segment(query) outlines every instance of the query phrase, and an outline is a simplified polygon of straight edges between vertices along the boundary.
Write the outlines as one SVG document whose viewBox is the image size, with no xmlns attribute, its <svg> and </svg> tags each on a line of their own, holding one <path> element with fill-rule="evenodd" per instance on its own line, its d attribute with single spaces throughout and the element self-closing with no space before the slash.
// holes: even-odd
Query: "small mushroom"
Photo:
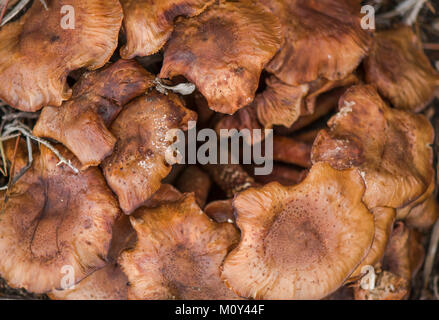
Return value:
<svg viewBox="0 0 439 320">
<path fill-rule="evenodd" d="M 369 56 L 365 61 L 365 73 L 367 82 L 376 86 L 382 96 L 390 100 L 393 106 L 397 108 L 418 112 L 425 108 L 430 101 L 434 98 L 435 92 L 439 85 L 439 74 L 432 66 L 428 58 L 425 54 L 422 48 L 422 43 L 416 34 L 408 26 L 404 26 L 393 29 L 377 32 L 375 38 L 375 42 Z"/>
<path fill-rule="evenodd" d="M 123 15 L 121 6 L 117 0 L 76 0 L 66 1 L 49 1 L 47 11 L 40 1 L 35 1 L 30 9 L 19 19 L 0 28 L 0 98 L 13 107 L 25 111 L 36 111 L 45 105 L 60 106 L 63 101 L 69 99 L 72 93 L 66 82 L 69 72 L 83 67 L 92 70 L 102 67 L 110 58 L 117 46 L 119 30 L 122 22 Z M 74 8 L 74 17 L 63 16 L 61 8 L 66 5 Z"/>
<path fill-rule="evenodd" d="M 424 194 L 429 187 L 434 176 L 432 164 L 433 158 L 431 145 L 433 141 L 434 134 L 430 122 L 422 115 L 413 114 L 405 111 L 389 108 L 380 97 L 375 89 L 371 86 L 356 86 L 349 89 L 340 100 L 340 111 L 328 121 L 329 129 L 321 131 L 314 143 L 311 158 L 314 164 L 320 161 L 329 162 L 332 167 L 340 170 L 348 168 L 357 168 L 366 184 L 366 192 L 363 200 L 370 209 L 381 207 L 401 208 L 414 201 Z"/>
<path fill-rule="evenodd" d="M 233 225 L 228 223 L 218 224 L 210 220 L 197 205 L 192 193 L 179 200 L 153 209 L 142 208 L 136 211 L 135 217 L 131 217 L 131 222 L 137 233 L 138 241 L 134 249 L 126 251 L 122 254 L 119 260 L 123 270 L 128 277 L 130 284 L 128 295 L 129 299 L 239 299 L 236 295 L 224 285 L 220 278 L 220 266 L 231 247 L 235 245 L 239 238 L 239 233 Z"/>
<path fill-rule="evenodd" d="M 174 21 L 178 16 L 192 17 L 196 16 L 203 12 L 206 8 L 214 2 L 214 0 L 121 0 L 124 13 L 124 19 L 123 23 L 126 36 L 128 42 L 121 48 L 121 56 L 125 59 L 130 59 L 136 56 L 149 56 L 159 51 L 165 44 L 170 37 L 174 28 Z"/>
<path fill-rule="evenodd" d="M 137 62 L 130 60 L 120 60 L 102 69 L 84 74 L 74 86 L 72 98 L 64 103 L 59 107 L 44 107 L 33 131 L 36 136 L 54 139 L 64 144 L 81 162 L 83 169 L 100 164 L 103 159 L 112 153 L 116 139 L 107 128 L 117 116 L 124 105 L 136 97 L 144 94 L 149 87 L 153 86 L 154 76 L 142 68 Z"/>
<path fill-rule="evenodd" d="M 197 17 L 189 19 L 184 19 L 177 24 L 174 32 L 165 49 L 163 66 L 160 74 L 160 78 L 170 78 L 182 75 L 192 82 L 207 100 L 210 108 L 221 113 L 232 114 L 252 102 L 259 84 L 259 80 L 262 70 L 280 47 L 281 39 L 281 30 L 277 18 L 250 0 L 236 2 L 222 2 L 213 5 Z"/>
<path fill-rule="evenodd" d="M 311 170 L 305 180 L 296 186 L 286 187 L 276 183 L 271 183 L 261 188 L 247 190 L 236 196 L 233 203 L 237 218 L 236 222 L 241 231 L 241 240 L 237 248 L 228 255 L 223 265 L 222 277 L 231 288 L 241 296 L 258 299 L 320 299 L 330 294 L 340 287 L 367 255 L 372 244 L 374 233 L 374 225 L 373 216 L 361 201 L 365 188 L 360 175 L 354 170 L 338 171 L 331 168 L 327 163 L 317 163 Z"/>
<path fill-rule="evenodd" d="M 62 287 L 62 280 L 66 275 L 68 271 L 72 281 L 70 285 L 77 283 L 97 269 L 101 268 L 105 265 L 112 235 L 112 225 L 120 213 L 117 202 L 98 168 L 90 168 L 77 174 L 64 164 L 60 164 L 58 159 L 46 146 L 41 146 L 41 153 L 35 154 L 31 167 L 7 192 L 7 199 L 4 192 L 1 194 L 2 210 L 0 217 L 0 249 L 2 256 L 0 263 L 0 274 L 13 288 L 22 288 L 35 293 L 45 293 Z M 80 162 L 62 146 L 55 146 L 63 157 L 75 165 Z"/>
<path fill-rule="evenodd" d="M 177 95 L 170 93 L 166 95 L 153 91 L 146 95 L 138 98 L 126 105 L 111 126 L 110 130 L 117 140 L 113 153 L 103 161 L 101 165 L 108 184 L 118 197 L 120 206 L 125 213 L 129 214 L 142 205 L 160 188 L 162 179 L 166 177 L 171 171 L 171 166 L 166 160 L 166 153 L 173 141 L 169 141 L 168 134 L 172 129 L 187 129 L 188 122 L 196 119 L 196 114 L 185 108 L 181 99 Z"/>
<path fill-rule="evenodd" d="M 287 84 L 296 86 L 322 78 L 329 80 L 339 80 L 344 78 L 354 71 L 368 52 L 372 40 L 370 32 L 361 27 L 361 0 L 321 0 L 317 1 L 301 0 L 259 0 L 260 3 L 265 4 L 268 9 L 281 20 L 284 40 L 281 49 L 265 69 Z"/>
</svg>

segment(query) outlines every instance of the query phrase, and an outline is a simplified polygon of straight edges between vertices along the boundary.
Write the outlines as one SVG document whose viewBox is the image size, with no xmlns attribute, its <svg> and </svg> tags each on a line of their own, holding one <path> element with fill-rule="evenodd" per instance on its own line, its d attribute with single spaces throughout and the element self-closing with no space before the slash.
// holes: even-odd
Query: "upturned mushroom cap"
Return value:
<svg viewBox="0 0 439 320">
<path fill-rule="evenodd" d="M 121 25 L 123 15 L 121 6 L 117 0 L 95 0 L 47 1 L 48 11 L 44 8 L 40 1 L 35 1 L 30 9 L 19 20 L 7 24 L 0 29 L 0 98 L 15 108 L 25 111 L 36 111 L 46 105 L 58 106 L 72 94 L 66 82 L 69 72 L 84 67 L 90 69 L 96 69 L 104 65 L 110 58 L 117 46 L 119 30 Z M 63 27 L 63 17 L 68 15 L 59 14 L 63 5 L 68 5 L 74 8 L 74 18 L 68 19 L 69 24 Z"/>
<path fill-rule="evenodd" d="M 367 256 L 350 277 L 352 279 L 356 277 L 361 275 L 363 271 L 363 267 L 368 266 L 374 266 L 381 261 L 385 253 L 386 248 L 391 234 L 393 225 L 395 221 L 396 213 L 395 209 L 391 208 L 376 208 L 372 210 L 374 218 L 374 224 L 375 228 L 373 244 Z"/>
<path fill-rule="evenodd" d="M 297 186 L 285 187 L 277 183 L 271 183 L 259 189 L 250 189 L 241 193 L 235 198 L 234 203 L 238 226 L 241 230 L 241 241 L 238 247 L 228 255 L 223 266 L 222 277 L 231 288 L 241 296 L 259 299 L 320 299 L 330 294 L 340 287 L 366 256 L 372 244 L 374 233 L 374 225 L 373 216 L 361 201 L 364 191 L 364 186 L 361 178 L 355 170 L 338 171 L 331 168 L 328 164 L 320 163 L 314 166 L 305 180 Z"/>
<path fill-rule="evenodd" d="M 47 147 L 41 146 L 41 153 L 35 156 L 31 167 L 8 192 L 8 201 L 4 204 L 5 193 L 1 194 L 3 212 L 0 217 L 0 249 L 2 256 L 0 263 L 0 274 L 11 287 L 22 288 L 35 293 L 43 293 L 62 287 L 62 279 L 66 276 L 64 268 L 69 267 L 69 274 L 75 283 L 105 265 L 112 235 L 112 225 L 120 212 L 117 202 L 98 168 L 91 168 L 77 174 L 65 165 L 60 165 L 58 159 Z M 56 146 L 61 154 L 76 166 L 79 162 L 64 147 Z"/>
<path fill-rule="evenodd" d="M 32 132 L 37 136 L 51 138 L 64 144 L 81 162 L 83 168 L 99 165 L 103 159 L 112 153 L 116 139 L 107 128 L 116 117 L 124 105 L 134 98 L 143 94 L 147 89 L 153 85 L 154 76 L 142 68 L 137 62 L 129 60 L 120 60 L 103 69 L 84 74 L 74 86 L 72 99 L 65 102 L 59 107 L 45 107 L 42 112 Z"/>
<path fill-rule="evenodd" d="M 165 49 L 163 66 L 160 74 L 160 78 L 171 78 L 181 74 L 195 85 L 207 100 L 210 108 L 218 112 L 232 114 L 253 101 L 259 82 L 260 75 L 264 67 L 280 47 L 281 39 L 280 25 L 276 17 L 263 9 L 258 5 L 248 0 L 240 2 L 223 2 L 213 5 L 200 15 L 194 18 L 183 20 L 177 24 L 174 32 Z"/>
<path fill-rule="evenodd" d="M 239 238 L 239 233 L 232 224 L 218 224 L 210 220 L 197 205 L 193 193 L 176 202 L 166 204 L 154 209 L 140 208 L 135 214 L 137 218 L 131 217 L 131 222 L 137 233 L 138 241 L 135 248 L 124 252 L 119 260 L 123 270 L 128 277 L 130 284 L 128 295 L 129 299 L 238 299 L 236 295 L 224 285 L 220 278 L 220 266 L 231 247 L 236 244 Z"/>
<path fill-rule="evenodd" d="M 432 66 L 429 60 L 422 49 L 422 43 L 415 33 L 407 26 L 395 29 L 387 30 L 376 33 L 374 45 L 369 56 L 365 61 L 366 82 L 376 85 L 381 95 L 390 100 L 394 107 L 417 112 L 422 110 L 433 98 L 436 90 L 439 86 L 439 74 Z"/>
<path fill-rule="evenodd" d="M 213 0 L 121 0 L 124 13 L 124 19 L 123 23 L 127 41 L 126 45 L 121 48 L 121 56 L 125 59 L 130 59 L 136 56 L 147 56 L 158 52 L 165 44 L 170 37 L 174 28 L 174 20 L 179 16 L 193 17 L 200 14 L 210 5 L 215 1 Z"/>
<path fill-rule="evenodd" d="M 329 129 L 320 132 L 314 143 L 311 157 L 314 163 L 321 161 L 329 162 L 332 167 L 338 169 L 357 168 L 366 183 L 366 192 L 363 199 L 368 208 L 385 207 L 400 208 L 419 198 L 428 188 L 434 176 L 432 164 L 433 158 L 432 150 L 430 146 L 433 142 L 434 134 L 431 124 L 424 116 L 390 108 L 386 105 L 372 86 L 356 86 L 349 89 L 340 100 L 340 110 L 328 123 Z"/>
<path fill-rule="evenodd" d="M 173 94 L 163 95 L 155 91 L 150 93 L 136 99 L 127 105 L 112 124 L 110 130 L 117 140 L 113 153 L 102 162 L 102 167 L 108 184 L 118 197 L 120 206 L 125 213 L 129 214 L 143 204 L 160 188 L 161 180 L 167 176 L 172 169 L 165 159 L 168 148 L 173 142 L 168 139 L 167 135 L 171 129 L 187 129 L 188 121 L 196 120 L 196 114 L 185 108 L 182 101 L 178 96 Z"/>
<path fill-rule="evenodd" d="M 266 69 L 284 82 L 291 85 L 299 85 L 313 81 L 321 77 L 330 80 L 339 80 L 344 78 L 356 68 L 367 54 L 371 43 L 371 36 L 369 32 L 361 27 L 361 0 L 321 0 L 317 1 L 303 0 L 258 0 L 263 4 L 275 15 L 281 20 L 284 39 L 282 47 L 275 57 L 268 65 Z"/>
</svg>

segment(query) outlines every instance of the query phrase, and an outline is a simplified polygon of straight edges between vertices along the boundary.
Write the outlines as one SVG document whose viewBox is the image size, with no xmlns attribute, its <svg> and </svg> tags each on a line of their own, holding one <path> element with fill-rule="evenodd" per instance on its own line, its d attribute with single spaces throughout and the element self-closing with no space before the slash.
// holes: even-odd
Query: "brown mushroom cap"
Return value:
<svg viewBox="0 0 439 320">
<path fill-rule="evenodd" d="M 408 215 L 405 219 L 406 224 L 410 227 L 423 230 L 427 230 L 432 227 L 438 218 L 439 212 L 439 206 L 435 195 L 432 195 L 426 200 L 422 203 L 416 206 L 410 211 Z"/>
<path fill-rule="evenodd" d="M 185 108 L 181 99 L 176 95 L 170 93 L 166 96 L 154 91 L 147 95 L 137 98 L 126 106 L 112 124 L 110 130 L 117 139 L 114 152 L 102 162 L 104 174 L 109 185 L 119 198 L 120 207 L 128 215 L 147 201 L 160 187 L 162 179 L 168 175 L 172 167 L 166 163 L 165 154 L 172 142 L 167 139 L 168 132 L 172 129 L 187 129 L 188 121 L 196 120 L 196 114 Z"/>
<path fill-rule="evenodd" d="M 364 191 L 364 186 L 360 176 L 355 170 L 338 171 L 331 168 L 328 164 L 320 163 L 313 167 L 305 180 L 297 186 L 285 187 L 277 183 L 271 183 L 259 189 L 249 189 L 239 194 L 234 201 L 238 226 L 241 230 L 241 241 L 238 247 L 228 255 L 223 266 L 222 277 L 231 288 L 241 296 L 259 299 L 317 299 L 325 297 L 340 287 L 366 256 L 372 244 L 374 228 L 373 216 L 361 201 Z"/>
<path fill-rule="evenodd" d="M 198 15 L 204 11 L 215 0 L 121 0 L 124 13 L 124 25 L 127 41 L 126 45 L 121 48 L 121 56 L 125 59 L 130 59 L 136 56 L 147 56 L 158 52 L 165 44 L 170 37 L 174 28 L 174 19 L 180 16 L 193 17 Z"/>
<path fill-rule="evenodd" d="M 356 86 L 349 89 L 340 100 L 340 111 L 328 123 L 330 129 L 321 131 L 314 143 L 312 153 L 312 159 L 314 163 L 321 161 L 329 162 L 332 167 L 340 170 L 354 167 L 358 169 L 366 184 L 366 192 L 363 200 L 369 208 L 383 207 L 400 208 L 417 199 L 427 190 L 434 176 L 432 164 L 433 158 L 432 150 L 430 146 L 433 142 L 434 134 L 431 124 L 424 116 L 390 108 L 386 105 L 372 86 Z"/>
<path fill-rule="evenodd" d="M 416 231 L 408 227 L 402 222 L 397 222 L 394 227 L 386 250 L 383 262 L 383 268 L 409 281 L 415 276 L 424 262 L 425 252 L 424 248 L 420 242 L 419 235 Z"/>
<path fill-rule="evenodd" d="M 41 153 L 36 155 L 31 167 L 8 192 L 8 200 L 3 207 L 3 212 L 0 218 L 0 251 L 2 255 L 0 262 L 0 274 L 12 287 L 21 288 L 37 293 L 43 293 L 61 287 L 61 280 L 66 275 L 61 272 L 64 266 L 71 266 L 74 272 L 73 278 L 76 283 L 97 269 L 105 265 L 112 235 L 111 228 L 120 211 L 116 200 L 108 187 L 100 171 L 96 168 L 91 168 L 77 174 L 65 165 L 59 165 L 59 159 L 46 147 L 41 146 Z M 61 146 L 56 146 L 61 154 L 75 165 L 79 164 L 77 159 Z M 4 202 L 5 193 L 1 197 Z"/>
<path fill-rule="evenodd" d="M 129 60 L 120 60 L 103 69 L 85 74 L 78 81 L 73 88 L 73 95 L 71 99 L 63 103 L 61 107 L 45 107 L 42 112 L 32 132 L 37 136 L 51 138 L 64 144 L 81 162 L 83 168 L 99 165 L 103 159 L 112 153 L 116 139 L 107 128 L 116 117 L 124 105 L 134 98 L 146 92 L 147 89 L 153 85 L 154 76 L 142 68 L 137 62 Z"/>
<path fill-rule="evenodd" d="M 371 37 L 369 32 L 361 27 L 361 0 L 321 0 L 317 1 L 303 0 L 258 0 L 263 4 L 280 19 L 283 27 L 284 40 L 282 48 L 269 64 L 266 69 L 284 82 L 291 85 L 299 85 L 313 81 L 321 77 L 330 80 L 339 80 L 344 78 L 356 68 L 367 54 L 371 43 Z"/>
<path fill-rule="evenodd" d="M 74 288 L 65 290 L 55 290 L 47 295 L 54 300 L 127 300 L 127 287 L 128 279 L 117 264 L 111 263 L 101 269 L 96 271 L 76 285 Z"/>
<path fill-rule="evenodd" d="M 128 295 L 129 299 L 238 299 L 236 295 L 224 285 L 220 278 L 220 265 L 230 249 L 239 239 L 239 233 L 232 224 L 218 224 L 210 220 L 197 205 L 193 193 L 176 202 L 166 204 L 154 209 L 142 208 L 135 212 L 136 218 L 131 217 L 131 222 L 137 233 L 138 241 L 135 248 L 124 252 L 119 260 L 123 270 L 128 277 L 130 284 Z"/>
<path fill-rule="evenodd" d="M 351 276 L 351 279 L 357 277 L 363 272 L 362 268 L 366 266 L 374 266 L 381 261 L 384 255 L 392 230 L 396 215 L 395 209 L 391 208 L 376 208 L 372 210 L 374 218 L 374 223 L 375 227 L 374 238 L 372 246 L 367 256 L 363 261 L 357 268 Z"/>
<path fill-rule="evenodd" d="M 55 290 L 49 294 L 50 298 L 56 300 L 127 300 L 128 284 L 128 279 L 116 262 L 121 252 L 129 248 L 133 248 L 137 240 L 137 236 L 135 231 L 132 227 L 128 215 L 121 215 L 115 222 L 113 226 L 113 235 L 111 243 L 111 247 L 108 255 L 110 262 L 104 267 L 96 271 L 84 279 L 73 288 L 64 290 Z M 159 190 L 148 200 L 145 206 L 151 208 L 159 206 L 164 203 L 175 201 L 182 198 L 183 195 L 170 185 L 164 183 Z"/>
<path fill-rule="evenodd" d="M 96 69 L 104 65 L 110 58 L 117 46 L 119 30 L 121 25 L 123 15 L 121 6 L 117 0 L 73 0 L 47 1 L 48 11 L 44 8 L 40 1 L 35 1 L 30 9 L 19 20 L 7 24 L 0 29 L 0 98 L 15 108 L 25 111 L 36 111 L 45 105 L 60 106 L 63 100 L 70 98 L 71 92 L 66 82 L 69 72 L 84 67 L 91 69 Z M 69 5 L 74 7 L 75 24 L 74 29 L 64 29 L 61 22 L 63 15 L 59 13 L 64 5 Z"/>
<path fill-rule="evenodd" d="M 280 46 L 281 39 L 280 28 L 277 18 L 257 5 L 248 0 L 240 2 L 223 2 L 213 5 L 200 15 L 194 18 L 182 20 L 175 28 L 174 32 L 165 49 L 163 66 L 160 74 L 160 78 L 171 78 L 178 75 L 183 75 L 194 84 L 207 100 L 210 108 L 218 112 L 232 114 L 253 101 L 259 82 L 260 75 L 265 65 L 274 55 Z"/>
<path fill-rule="evenodd" d="M 390 100 L 394 107 L 414 111 L 421 111 L 433 98 L 436 90 L 439 86 L 439 74 L 432 66 L 429 60 L 422 49 L 422 43 L 415 33 L 407 25 L 396 29 L 382 31 L 377 33 L 375 37 L 375 43 L 368 58 L 365 60 L 366 82 L 376 85 L 381 95 Z"/>
</svg>

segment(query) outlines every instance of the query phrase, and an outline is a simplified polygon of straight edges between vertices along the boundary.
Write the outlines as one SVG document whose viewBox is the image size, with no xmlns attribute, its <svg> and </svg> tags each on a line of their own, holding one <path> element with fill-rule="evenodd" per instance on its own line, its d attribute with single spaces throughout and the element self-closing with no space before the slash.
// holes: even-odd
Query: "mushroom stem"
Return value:
<svg viewBox="0 0 439 320">
<path fill-rule="evenodd" d="M 207 198 L 210 190 L 211 184 L 210 176 L 196 166 L 191 166 L 185 169 L 178 179 L 176 185 L 179 191 L 183 193 L 194 193 L 197 204 L 202 208 L 203 208 L 206 203 Z"/>
<path fill-rule="evenodd" d="M 311 145 L 301 142 L 294 140 L 294 139 L 282 136 L 275 136 L 273 143 L 273 159 L 276 161 L 280 161 L 286 163 L 297 165 L 307 168 L 311 167 L 311 161 L 310 157 L 311 151 Z"/>
<path fill-rule="evenodd" d="M 258 185 L 255 181 L 240 165 L 234 164 L 218 164 L 214 165 L 211 164 L 203 166 L 203 167 L 209 174 L 215 183 L 226 193 L 227 197 L 231 198 L 237 193 L 247 189 Z"/>
</svg>

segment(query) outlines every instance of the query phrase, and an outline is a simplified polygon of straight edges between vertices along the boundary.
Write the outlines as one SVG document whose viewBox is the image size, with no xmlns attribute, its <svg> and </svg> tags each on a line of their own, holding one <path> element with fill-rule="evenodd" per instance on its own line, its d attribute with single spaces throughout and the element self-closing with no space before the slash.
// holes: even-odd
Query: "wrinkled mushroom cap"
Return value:
<svg viewBox="0 0 439 320">
<path fill-rule="evenodd" d="M 158 52 L 165 44 L 171 35 L 174 28 L 174 20 L 179 16 L 193 17 L 203 12 L 215 0 L 121 0 L 124 13 L 124 20 L 123 24 L 127 39 L 127 43 L 121 50 L 121 56 L 125 59 L 133 58 L 136 56 L 147 56 Z"/>
<path fill-rule="evenodd" d="M 367 55 L 371 41 L 370 32 L 361 28 L 361 11 L 360 0 L 320 0 L 316 1 L 304 0 L 258 0 L 269 8 L 281 21 L 284 37 L 283 45 L 279 52 L 269 64 L 266 69 L 284 82 L 291 85 L 298 85 L 313 81 L 321 77 L 330 80 L 339 80 L 344 78 L 355 70 L 362 60 Z"/>
<path fill-rule="evenodd" d="M 8 200 L 4 206 L 5 192 L 1 195 L 3 211 L 0 217 L 0 249 L 2 256 L 0 263 L 0 274 L 12 287 L 25 289 L 31 292 L 44 293 L 62 286 L 62 279 L 65 275 L 63 267 L 70 267 L 72 280 L 76 283 L 97 269 L 105 265 L 112 235 L 112 226 L 120 211 L 116 200 L 107 185 L 104 178 L 98 169 L 92 168 L 76 174 L 65 165 L 59 165 L 59 159 L 46 147 L 41 146 L 41 154 L 35 156 L 31 167 L 8 192 Z M 78 161 L 62 146 L 56 147 L 66 159 L 77 165 Z"/>
<path fill-rule="evenodd" d="M 125 107 L 113 123 L 109 131 L 118 139 L 113 153 L 102 162 L 104 174 L 109 185 L 119 198 L 120 207 L 128 215 L 144 203 L 160 188 L 161 180 L 169 174 L 171 167 L 164 159 L 169 146 L 174 142 L 166 138 L 171 129 L 187 129 L 188 121 L 196 120 L 196 114 L 185 108 L 180 97 L 171 93 L 164 95 L 152 90 L 152 92 L 136 99 L 127 105 Z"/>
<path fill-rule="evenodd" d="M 281 41 L 280 28 L 277 18 L 257 5 L 248 1 L 240 2 L 226 2 L 213 5 L 200 15 L 194 18 L 184 20 L 177 24 L 174 32 L 165 49 L 163 66 L 160 74 L 160 78 L 171 78 L 181 74 L 195 85 L 207 100 L 210 108 L 218 112 L 232 114 L 253 101 L 259 82 L 260 75 L 264 67 L 277 51 Z"/>
<path fill-rule="evenodd" d="M 44 107 L 33 131 L 36 136 L 54 139 L 64 144 L 81 162 L 83 168 L 99 165 L 102 160 L 112 153 L 116 139 L 107 128 L 118 114 L 124 105 L 136 97 L 146 92 L 147 89 L 153 85 L 154 76 L 142 68 L 137 62 L 130 60 L 120 60 L 102 69 L 84 74 L 74 86 L 72 99 L 63 103 L 60 107 Z"/>
<path fill-rule="evenodd" d="M 131 217 L 131 222 L 137 233 L 138 239 L 136 247 L 123 253 L 119 261 L 123 270 L 128 277 L 130 284 L 128 295 L 129 299 L 238 299 L 236 295 L 224 285 L 220 278 L 220 265 L 229 250 L 239 239 L 239 233 L 232 224 L 218 224 L 210 220 L 197 205 L 193 193 L 176 202 L 165 204 L 154 209 L 141 208 L 135 212 L 136 217 Z"/>
<path fill-rule="evenodd" d="M 259 189 L 249 189 L 239 194 L 234 201 L 238 226 L 241 230 L 241 241 L 238 247 L 228 255 L 223 266 L 222 277 L 231 288 L 241 296 L 259 299 L 321 299 L 339 288 L 366 256 L 372 244 L 374 233 L 373 215 L 368 211 L 361 200 L 364 190 L 362 179 L 355 170 L 336 171 L 327 164 L 319 163 L 313 167 L 305 180 L 297 186 L 285 187 L 277 183 L 271 183 Z"/>
<path fill-rule="evenodd" d="M 110 58 L 117 46 L 119 30 L 122 22 L 122 8 L 117 0 L 79 0 L 63 1 L 46 1 L 49 9 L 45 10 L 40 1 L 35 1 L 30 9 L 17 21 L 8 23 L 0 29 L 0 98 L 15 108 L 25 111 L 36 111 L 45 105 L 60 106 L 63 100 L 67 100 L 72 94 L 66 82 L 69 72 L 84 67 L 91 69 L 96 69 L 104 65 Z M 61 9 L 65 4 L 74 8 L 74 29 L 63 27 L 64 18 L 68 13 L 60 14 Z"/>
<path fill-rule="evenodd" d="M 329 162 L 335 169 L 358 168 L 366 184 L 366 192 L 363 200 L 369 208 L 382 207 L 400 208 L 417 199 L 427 190 L 434 176 L 432 166 L 433 156 L 431 146 L 434 136 L 432 126 L 424 116 L 389 108 L 380 97 L 375 89 L 371 86 L 356 86 L 349 89 L 340 100 L 340 110 L 328 123 L 329 129 L 320 132 L 313 145 L 312 158 L 314 163 L 321 161 Z"/>
<path fill-rule="evenodd" d="M 374 46 L 369 56 L 365 61 L 366 80 L 368 83 L 376 85 L 380 93 L 392 103 L 394 107 L 412 111 L 421 111 L 433 98 L 436 90 L 439 86 L 439 74 L 432 66 L 429 60 L 422 49 L 422 43 L 414 32 L 407 26 L 394 29 L 381 31 L 376 34 Z"/>
</svg>

